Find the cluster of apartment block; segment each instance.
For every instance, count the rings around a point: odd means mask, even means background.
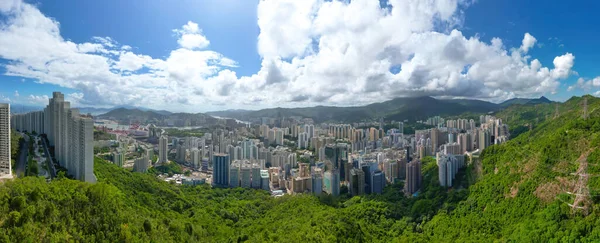
[[[70,108],[70,102],[64,100],[64,95],[59,92],[53,92],[53,97],[49,99],[49,103],[42,111],[13,115],[10,121],[15,124],[14,128],[19,131],[41,134],[46,134],[49,142],[49,146],[54,148],[54,154],[55,158],[61,167],[65,168],[70,175],[79,180],[89,182],[96,182],[96,178],[93,171],[94,164],[93,149],[93,122],[92,117],[80,114],[78,109]]]

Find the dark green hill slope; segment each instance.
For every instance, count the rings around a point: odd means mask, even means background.
[[[592,196],[578,206],[584,206],[589,210],[572,209],[568,204],[574,202],[575,196],[566,192],[576,192],[580,177],[572,174],[577,172],[586,161],[589,168],[584,172],[599,175],[600,159],[600,113],[596,109],[600,107],[600,101],[596,98],[588,97],[590,119],[585,120],[581,119],[582,98],[573,98],[558,108],[563,113],[557,118],[544,119],[531,131],[527,131],[505,144],[492,146],[482,154],[483,174],[480,181],[470,187],[470,195],[453,212],[438,214],[424,226],[425,239],[430,240],[491,241],[539,242],[580,240],[585,241],[596,241],[600,239],[600,219],[598,209],[598,195],[600,187],[598,177],[591,176],[587,182],[580,184],[588,187]],[[523,113],[532,112],[524,109]]]
[[[543,95],[542,97],[535,99],[519,98],[515,98],[507,100],[498,105],[502,108],[508,107],[512,105],[520,105],[529,104],[533,105],[538,104],[543,104],[554,103],[545,97]]]
[[[242,120],[247,120],[264,117],[283,117],[298,116],[311,118],[317,122],[335,121],[344,122],[357,122],[367,120],[376,120],[383,117],[387,120],[403,120],[407,119],[413,121],[436,115],[456,115],[468,112],[485,113],[498,110],[501,106],[486,101],[461,99],[457,100],[448,100],[438,99],[426,97],[412,97],[398,98],[379,103],[375,103],[363,106],[345,107],[323,106],[296,108],[279,108],[265,109],[256,111],[238,110],[232,110],[212,112],[206,113],[217,116],[234,118]]]

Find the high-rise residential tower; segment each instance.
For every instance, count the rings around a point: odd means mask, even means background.
[[[11,146],[10,135],[11,131],[10,124],[10,105],[3,102],[0,106],[0,177],[12,177],[11,158],[11,151],[10,144]]]
[[[159,148],[158,146],[159,154],[159,159],[157,163],[158,164],[164,164],[168,163],[168,141],[167,137],[163,135],[159,139]]]
[[[96,178],[93,172],[94,163],[93,150],[93,120],[89,116],[80,115],[79,110],[70,107],[70,103],[65,101],[63,93],[57,92],[53,92],[53,96],[49,101],[48,106],[44,109],[43,113],[35,112],[24,114],[23,117],[27,120],[21,129],[31,132],[42,133],[46,134],[50,144],[54,149],[55,158],[62,167],[66,168],[68,173],[76,179],[88,182],[96,182]]]
[[[221,153],[216,153],[213,157],[213,184],[217,186],[223,186],[225,187],[229,185],[229,155]]]
[[[324,183],[325,191],[329,194],[335,196],[339,196],[340,192],[340,177],[339,170],[332,170],[334,171],[329,171],[325,172],[323,181]]]
[[[200,162],[202,158],[201,157],[200,150],[199,150],[196,148],[192,148],[190,152],[190,157],[192,165],[193,163],[194,168],[200,168]]]
[[[418,191],[421,185],[421,164],[420,160],[413,160],[413,161],[407,164],[406,175],[406,179],[405,192],[410,195],[411,195]]]

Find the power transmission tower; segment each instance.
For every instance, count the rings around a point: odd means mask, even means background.
[[[555,110],[554,119],[558,118],[560,116],[559,112],[559,108],[557,103],[555,106]]]
[[[580,211],[585,215],[589,214],[592,208],[593,203],[591,199],[593,197],[590,193],[588,185],[588,181],[589,177],[597,177],[600,175],[591,175],[587,173],[588,162],[587,158],[591,150],[590,151],[583,153],[580,157],[576,162],[579,166],[576,172],[570,174],[577,177],[577,180],[572,187],[567,184],[567,188],[563,192],[570,195],[574,196],[572,204],[559,198],[558,199],[566,204],[571,207],[573,212]]]
[[[588,180],[589,176],[587,173],[587,165],[588,167],[587,158],[587,154],[583,154],[579,159],[579,167],[576,173],[572,175],[578,176],[578,180],[576,184],[573,192],[567,192],[568,194],[575,195],[575,198],[572,204],[567,204],[574,210],[582,210],[585,216],[589,213],[589,207],[591,204],[591,197],[588,186]]]
[[[583,113],[582,117],[585,121],[588,118],[589,114],[588,115],[588,110],[587,97],[585,97],[583,103]]]

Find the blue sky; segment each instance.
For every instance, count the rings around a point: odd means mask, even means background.
[[[239,108],[250,109],[280,106],[337,105],[359,105],[400,96],[422,95],[482,99],[498,102],[508,98],[545,96],[551,99],[563,101],[574,95],[596,92],[600,79],[594,80],[600,73],[593,67],[600,59],[596,39],[600,34],[599,21],[591,10],[599,8],[600,3],[589,1],[574,2],[554,1],[478,1],[471,3],[439,0],[439,4],[428,5],[431,11],[406,13],[384,13],[366,1],[355,1],[342,3],[299,1],[287,4],[282,1],[179,1],[177,5],[169,1],[114,1],[31,1],[9,0],[5,7],[0,4],[0,43],[11,44],[0,50],[0,99],[22,104],[39,105],[54,91],[64,92],[78,106],[111,106],[123,104],[181,111],[202,111]],[[71,54],[47,53],[48,49],[39,46],[55,42],[66,47],[86,43],[103,44],[102,51],[75,51]],[[209,44],[182,45],[180,41],[188,34],[207,39]],[[126,52],[141,58],[128,68],[120,68],[118,61],[124,58]],[[530,68],[532,59],[538,59],[545,70],[525,74],[519,71],[524,66]],[[437,62],[437,48],[459,56],[449,58],[447,62]],[[517,50],[522,47],[525,33],[531,34],[537,40],[523,51]],[[46,25],[17,24],[22,19],[50,20]],[[553,63],[558,56],[564,56],[564,66],[557,69]],[[418,4],[413,1],[388,1],[400,10],[400,4]],[[515,68],[504,73],[493,73],[512,64]],[[449,44],[454,37],[461,44],[456,50]],[[93,37],[111,37],[112,45]],[[493,38],[501,39],[501,46],[497,48],[491,43]],[[431,48],[419,47],[416,40],[431,44]],[[64,70],[57,70],[76,62],[87,61]],[[470,50],[477,45],[484,45],[485,51]],[[59,33],[52,32],[53,25],[59,29]],[[486,67],[478,69],[467,70],[474,66]],[[24,41],[38,38],[40,42]],[[356,9],[365,10],[355,15]]]
[[[600,8],[600,1],[561,1],[557,0],[539,1],[520,1],[516,0],[496,1],[482,0],[466,9],[465,27],[463,30],[466,35],[472,35],[479,34],[483,40],[488,40],[493,37],[501,37],[507,45],[519,46],[523,33],[528,32],[537,37],[542,47],[533,49],[530,54],[545,64],[550,64],[555,56],[565,52],[571,52],[576,56],[574,69],[583,77],[591,79],[600,75],[596,67],[600,60],[600,50],[596,40],[600,33],[600,20],[592,10]],[[563,101],[575,95],[579,96],[586,93],[581,90],[566,92],[568,86],[574,84],[578,77],[574,76],[563,82],[563,86],[556,95],[546,95],[552,99]]]

